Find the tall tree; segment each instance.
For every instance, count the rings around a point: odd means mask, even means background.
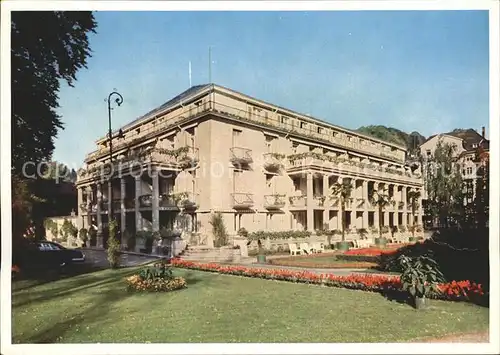
[[[13,218],[17,222],[12,234],[17,238],[28,220],[35,199],[31,191],[32,184],[25,178],[36,173],[36,167],[40,162],[49,160],[54,150],[54,140],[59,129],[63,129],[61,118],[56,112],[58,106],[58,95],[61,81],[73,86],[78,70],[86,67],[91,51],[89,45],[89,34],[94,32],[97,25],[92,12],[84,11],[75,12],[55,11],[17,11],[11,13],[11,40],[12,110],[12,168]]]
[[[476,151],[476,161],[480,163],[476,173],[477,177],[476,186],[475,207],[476,217],[476,221],[479,228],[483,228],[487,226],[487,224],[489,213],[489,185],[490,181],[489,176],[489,152],[481,147]]]
[[[89,45],[89,33],[94,32],[97,25],[92,12],[84,11],[73,12],[59,11],[12,11],[11,34],[12,116],[12,166],[15,173],[21,173],[24,162],[37,163],[50,158],[54,148],[54,140],[59,129],[63,129],[61,118],[56,112],[58,106],[58,96],[61,80],[72,86],[76,78],[77,71],[86,66],[91,53]]]
[[[463,181],[457,157],[457,146],[447,143],[445,143],[440,139],[437,144],[433,155],[426,161],[426,187],[428,200],[426,205],[429,210],[428,213],[435,218],[438,218],[442,226],[449,227],[450,217],[454,217],[456,220],[460,220],[464,215],[463,190]]]
[[[349,180],[344,179],[341,183],[335,183],[332,187],[332,195],[339,198],[339,204],[341,209],[340,212],[342,222],[341,224],[342,242],[346,241],[345,240],[346,218],[346,202],[353,199],[351,197],[352,186]]]

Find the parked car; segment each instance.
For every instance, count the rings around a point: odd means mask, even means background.
[[[47,241],[26,242],[21,249],[17,249],[13,254],[13,264],[20,266],[22,268],[45,268],[59,268],[69,265],[83,263],[85,260],[85,255],[82,251],[74,249],[69,249],[55,242]]]

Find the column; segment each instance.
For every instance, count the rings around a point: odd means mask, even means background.
[[[152,228],[153,232],[155,232],[159,231],[159,176],[158,172],[155,167],[152,172]]]
[[[126,247],[127,243],[125,229],[126,231],[126,213],[125,209],[126,187],[126,181],[124,177],[120,177],[120,195],[121,209],[120,213],[121,221],[121,229],[120,227],[121,233],[121,243],[122,247]]]
[[[357,206],[358,202],[357,199],[356,180],[353,178],[351,178],[351,185],[352,189],[351,194],[352,199],[351,206],[351,226],[346,226],[350,229],[351,227],[358,228],[357,223]]]
[[[111,213],[114,196],[112,198],[112,182],[110,179],[108,182],[108,204],[107,208],[108,212],[108,223],[111,222],[112,219],[114,219],[114,215],[115,211],[113,211],[113,214]]]
[[[77,196],[79,215],[83,215],[83,208],[81,207],[84,202],[83,199],[83,187],[79,187],[78,189],[77,187]]]
[[[374,224],[375,228],[380,229],[380,225],[378,224],[380,223],[378,205],[376,204],[374,204]],[[379,184],[378,182],[374,182],[374,197],[375,199],[378,198],[377,194],[379,191]]]
[[[420,191],[420,196],[418,199],[417,220],[417,224],[422,226],[423,228],[423,216],[422,195],[422,189],[416,191]]]
[[[407,195],[407,188],[408,187],[404,186],[402,188],[402,196],[403,206],[402,221],[402,225],[407,226],[407,222],[408,216],[407,218],[408,213],[407,206],[408,206]]]
[[[366,228],[370,227],[368,226],[368,222],[369,218],[368,217],[369,213],[368,208],[369,203],[368,190],[368,182],[367,180],[363,180],[363,186],[362,184],[363,194],[364,203],[363,206],[364,206],[363,213],[363,219],[362,228],[368,229]]]
[[[87,186],[86,188],[87,200],[86,198],[87,216],[87,224],[89,231],[92,226],[92,219],[91,215],[92,211],[92,202],[94,201],[93,194],[93,190],[91,186]]]
[[[139,209],[140,208],[139,197],[140,197],[142,193],[142,189],[141,182],[142,184],[141,176],[135,176],[135,211],[136,227],[136,231],[142,231],[142,218],[141,213]]]
[[[338,203],[337,207],[338,211],[337,216],[337,228],[340,232],[342,229],[345,217],[345,213],[347,212],[342,213],[342,198],[339,194],[338,197]],[[337,180],[338,185],[339,184],[343,184],[344,180],[344,178],[340,176],[339,176]],[[346,208],[346,206],[343,207]]]
[[[103,244],[102,225],[101,206],[102,200],[102,185],[101,183],[97,183],[97,206],[96,211],[97,229],[98,227],[97,234],[96,243],[98,248],[103,248]]]
[[[306,189],[307,193],[306,197],[307,219],[306,223],[308,231],[313,232],[314,230],[314,224],[313,193],[313,178],[312,173],[307,173],[307,182]]]
[[[324,176],[323,174],[323,194],[326,198],[325,197],[323,216],[323,225],[322,227],[326,225],[329,226],[330,202],[329,183],[329,177],[326,173]],[[329,227],[325,228],[329,229]]]

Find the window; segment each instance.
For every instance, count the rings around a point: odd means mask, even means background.
[[[306,127],[307,123],[305,122],[300,122],[300,128],[303,129]]]
[[[287,123],[288,119],[288,117],[281,115],[280,119],[280,123],[285,124]]]
[[[137,134],[141,133],[140,132],[140,128],[137,128],[136,131]]]
[[[232,141],[233,147],[238,147],[238,146],[242,131],[235,129],[233,129],[232,134]]]
[[[431,155],[431,150],[429,149],[427,149],[426,152],[427,157],[430,157]]]
[[[297,152],[298,143],[297,142],[293,142],[292,144],[292,148],[293,154],[296,154]]]
[[[318,134],[322,134],[323,129],[321,128],[323,127],[317,127],[317,132]]]

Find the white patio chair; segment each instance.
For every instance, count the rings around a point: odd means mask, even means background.
[[[312,251],[315,253],[323,253],[325,249],[324,250],[324,245],[323,243],[317,242],[312,244]]]
[[[312,252],[312,248],[307,244],[309,243],[300,243],[300,251],[305,253],[307,254],[311,254]]]
[[[300,255],[301,253],[302,252],[298,249],[296,244],[294,243],[292,244],[288,244],[290,252],[290,255]]]

